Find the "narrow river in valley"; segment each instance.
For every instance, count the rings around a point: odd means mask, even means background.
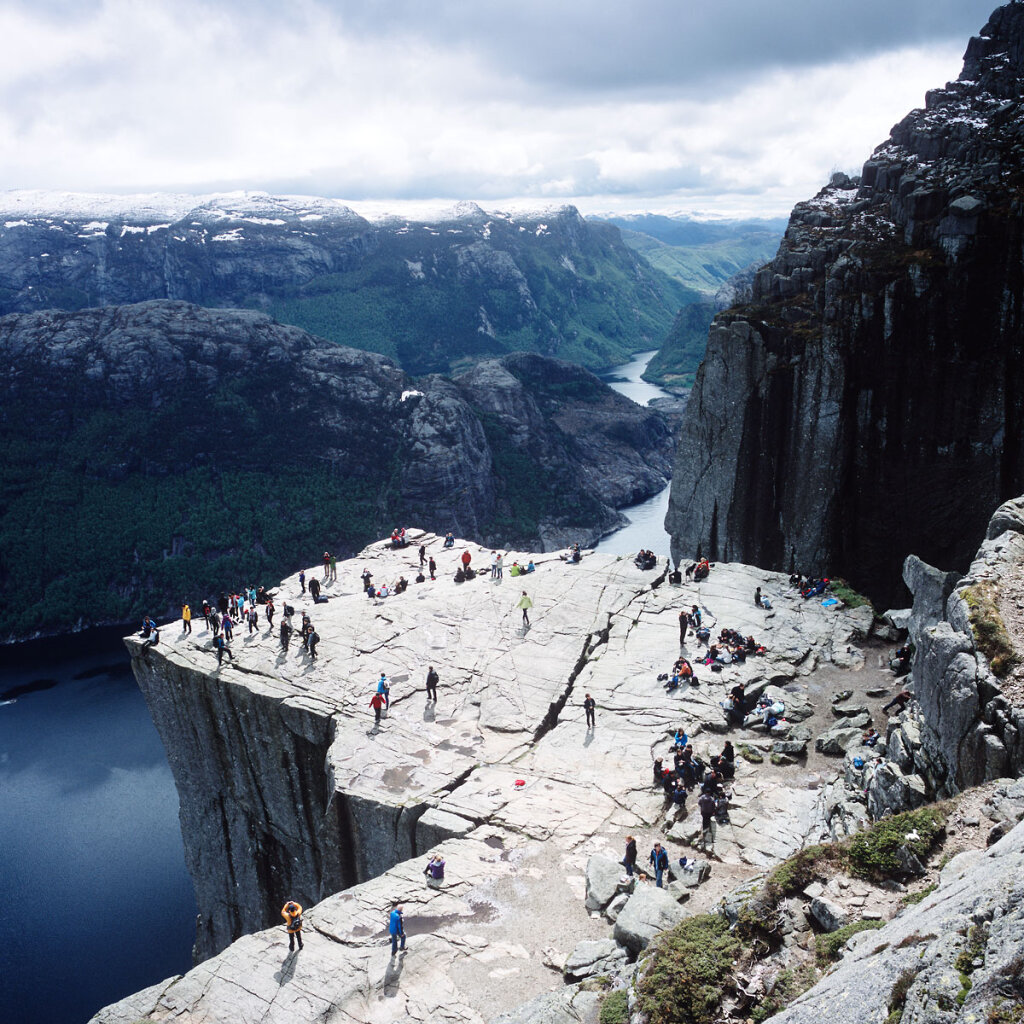
[[[623,510],[629,520],[629,524],[603,538],[596,546],[596,551],[618,554],[634,554],[642,548],[652,550],[658,557],[669,556],[669,536],[663,527],[668,505],[670,488],[667,484],[662,491],[642,503]],[[615,367],[601,377],[613,388],[642,406],[657,398],[675,397],[665,390],[642,380],[641,376],[655,352],[651,351],[638,354],[628,363]]]

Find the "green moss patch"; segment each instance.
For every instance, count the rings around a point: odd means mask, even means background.
[[[1000,678],[1004,677],[1019,663],[1020,659],[1012,644],[998,607],[998,590],[992,583],[984,582],[967,588],[961,593],[969,609],[969,619],[977,647],[988,660],[993,674]]]
[[[602,1001],[599,1016],[599,1024],[627,1024],[629,1019],[628,1004],[628,996],[626,990],[618,990],[607,995]]]
[[[855,590],[844,579],[831,578],[829,586],[832,594],[841,601],[849,608],[855,608],[865,606],[873,606],[869,598]]]
[[[816,958],[820,966],[825,966],[839,959],[842,948],[851,937],[859,932],[881,928],[885,922],[878,920],[860,920],[849,924],[829,934],[821,934],[816,937],[815,944]]]

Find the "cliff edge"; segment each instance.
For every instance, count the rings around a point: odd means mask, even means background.
[[[748,301],[715,317],[680,436],[667,521],[677,559],[696,554],[809,573],[847,576],[881,605],[902,603],[899,568],[907,551],[916,551],[927,562],[965,571],[991,508],[1024,489],[1022,318],[1024,272],[1021,189],[1024,184],[1024,5],[1014,2],[996,10],[980,36],[970,41],[961,78],[927,94],[926,105],[901,121],[853,179],[839,173],[814,199],[796,206],[778,255],[756,274]]]

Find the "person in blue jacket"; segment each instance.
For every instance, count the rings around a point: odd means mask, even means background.
[[[389,931],[391,938],[392,956],[396,955],[399,950],[405,950],[406,937],[404,929],[403,906],[399,904],[390,912],[389,927]]]
[[[660,888],[662,887],[663,872],[669,868],[669,859],[667,853],[662,847],[660,842],[656,842],[649,856],[649,861],[654,868],[656,879],[656,886]]]

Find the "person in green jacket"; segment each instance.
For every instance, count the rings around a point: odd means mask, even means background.
[[[524,625],[530,625],[528,610],[533,607],[533,603],[525,590],[524,590],[518,603],[517,607],[522,610],[523,620]]]

